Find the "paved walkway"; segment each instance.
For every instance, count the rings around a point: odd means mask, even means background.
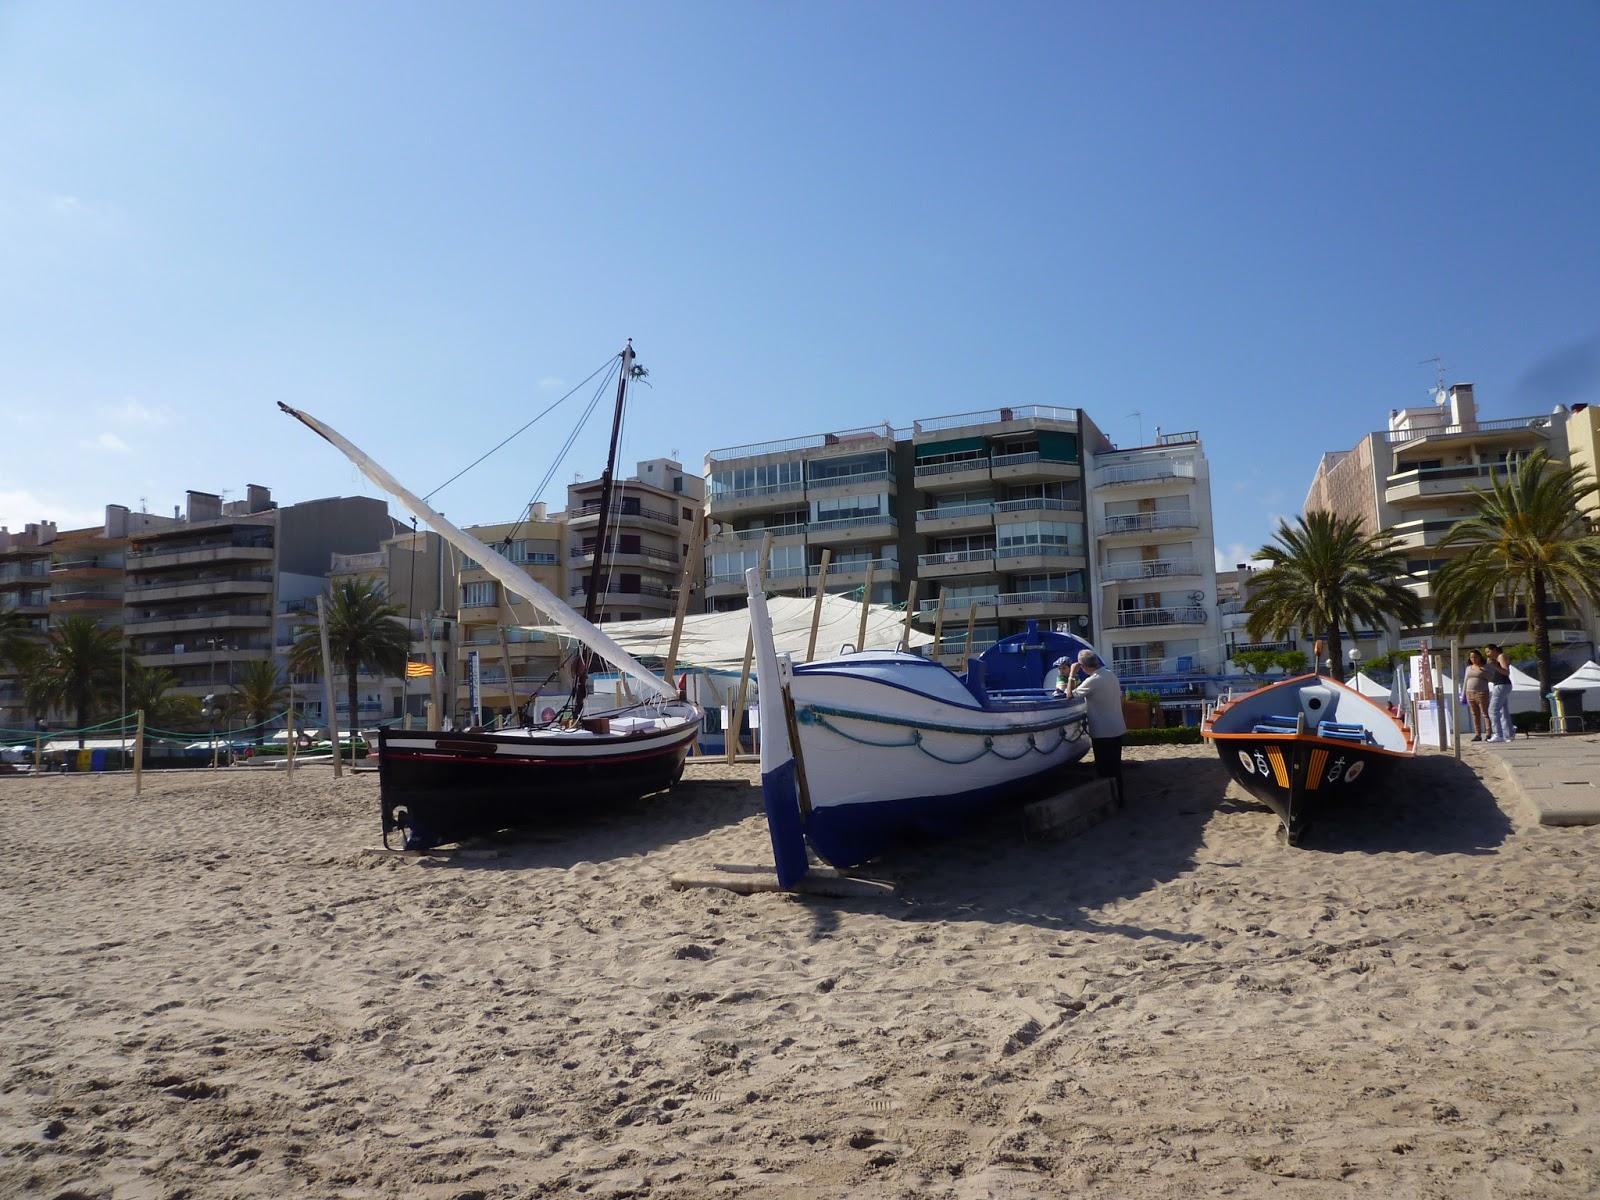
[[[1581,825],[1600,824],[1600,734],[1520,737],[1513,742],[1501,744],[1463,743],[1463,752],[1482,770],[1493,766],[1537,814],[1540,822],[1547,825]]]

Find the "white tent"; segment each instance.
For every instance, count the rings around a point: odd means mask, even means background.
[[[1510,677],[1513,689],[1511,697],[1511,709],[1512,713],[1545,711],[1545,703],[1537,680],[1512,664],[1510,671]]]
[[[1566,678],[1554,684],[1554,689],[1558,691],[1582,691],[1582,707],[1586,709],[1600,709],[1600,665],[1593,660],[1589,660]],[[1571,697],[1564,697],[1564,703],[1570,711],[1572,706]]]
[[[1392,688],[1378,683],[1363,672],[1358,672],[1350,683],[1361,695],[1376,699],[1387,700],[1392,696]]]
[[[696,614],[685,617],[678,653],[679,667],[739,672],[742,668],[749,623],[746,609],[727,612]],[[773,596],[767,600],[777,652],[803,661],[808,646],[815,596]],[[861,602],[825,594],[816,643],[816,658],[833,657],[846,645],[855,645],[860,630]],[[670,617],[662,619],[607,623],[602,630],[635,658],[666,656],[674,622]],[[905,611],[874,603],[869,609],[865,645],[857,649],[893,649],[898,643],[904,627]],[[965,634],[965,618],[946,615],[946,636]],[[933,638],[913,625],[908,643],[914,648],[930,643]],[[563,632],[554,626],[538,628],[549,636]]]

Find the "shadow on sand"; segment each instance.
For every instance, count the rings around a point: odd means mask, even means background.
[[[1474,768],[1445,754],[1424,754],[1409,762],[1398,764],[1381,791],[1363,794],[1338,808],[1317,814],[1299,847],[1307,853],[1346,853],[1491,854],[1504,842],[1514,826]]]

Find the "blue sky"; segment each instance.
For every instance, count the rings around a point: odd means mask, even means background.
[[[109,500],[169,511],[187,486],[216,491],[264,482],[283,500],[367,490],[340,459],[274,409],[280,398],[329,418],[408,481],[432,488],[633,338],[652,375],[628,423],[628,460],[809,432],[1025,402],[1082,405],[1123,445],[1155,428],[1201,428],[1212,464],[1219,550],[1229,560],[1268,537],[1275,514],[1297,512],[1318,456],[1382,425],[1389,407],[1425,402],[1436,353],[1494,417],[1600,396],[1599,7],[1593,4],[1486,5],[464,4],[83,5],[12,0],[0,9],[0,422],[0,522],[89,520]],[[460,520],[506,519],[526,501],[577,414],[572,401],[438,498]],[[606,430],[597,418],[556,482],[599,471]]]

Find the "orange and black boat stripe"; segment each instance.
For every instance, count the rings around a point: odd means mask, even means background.
[[[1268,746],[1267,751],[1267,756],[1272,765],[1273,771],[1279,786],[1287,789],[1290,785],[1288,772],[1286,768],[1284,757],[1280,748],[1276,746]]]
[[[1318,790],[1322,781],[1322,772],[1328,758],[1329,753],[1327,749],[1319,747],[1313,751],[1310,757],[1306,782],[1306,790]]]

